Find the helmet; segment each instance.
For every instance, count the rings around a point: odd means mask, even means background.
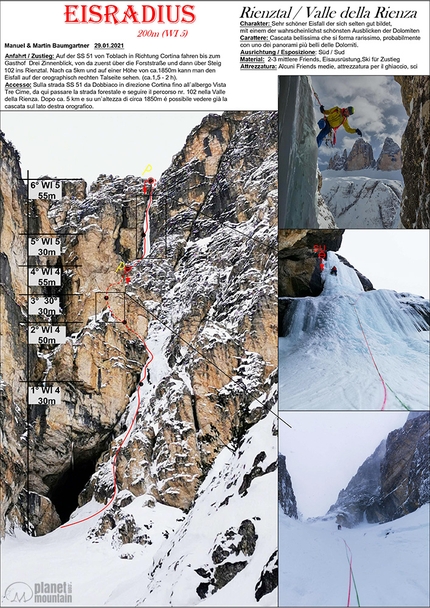
[[[350,106],[346,109],[348,109],[350,115],[354,114],[354,107]]]

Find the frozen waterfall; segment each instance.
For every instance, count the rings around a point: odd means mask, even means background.
[[[280,79],[279,96],[279,225],[280,229],[291,228],[318,227],[317,214],[317,156],[316,129],[310,80],[308,76],[288,76]]]
[[[393,409],[427,409],[429,405],[428,387],[429,377],[428,363],[429,349],[428,331],[422,331],[423,319],[412,307],[403,305],[395,291],[385,290],[364,291],[355,271],[341,262],[335,253],[329,251],[322,276],[325,285],[319,297],[296,298],[291,302],[284,320],[284,336],[279,341],[281,409],[380,409],[382,386],[370,354],[369,348],[389,389],[387,407]],[[335,264],[338,275],[330,275],[330,270]]]

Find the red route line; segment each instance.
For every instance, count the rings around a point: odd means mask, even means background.
[[[349,581],[348,588],[347,607],[351,606],[350,605],[351,588],[352,584],[352,552],[350,548],[344,539],[342,539],[347,549],[347,558],[349,562]],[[349,557],[348,554],[348,549],[349,551]]]
[[[385,409],[387,398],[387,391],[385,382],[381,374],[374,358],[365,334],[357,309],[355,305],[360,297],[364,292],[359,294],[359,295],[356,299],[352,304],[355,312],[365,341],[370,355],[375,368],[379,376],[383,386],[384,394],[383,405],[382,403],[381,411],[384,411]],[[326,265],[321,261],[320,267],[321,271],[326,269]]]
[[[143,252],[141,257],[130,264],[125,265],[126,270],[121,278],[118,282],[112,283],[107,287],[105,294],[106,305],[112,317],[123,324],[129,332],[133,333],[143,344],[149,356],[143,368],[143,373],[137,387],[137,406],[133,418],[127,431],[115,453],[112,462],[112,471],[114,487],[114,492],[108,503],[95,513],[85,518],[72,522],[64,524],[59,527],[66,528],[84,522],[100,514],[110,506],[116,497],[117,493],[116,469],[118,455],[121,449],[131,432],[137,418],[141,403],[140,393],[140,389],[147,375],[147,369],[155,357],[148,347],[144,339],[128,325],[125,319],[120,319],[113,311],[109,303],[109,292],[112,287],[120,285],[124,282],[127,274],[141,261],[145,258],[147,251],[147,234],[149,227],[149,210],[152,202],[153,184],[150,184],[150,192],[148,204],[145,214],[143,248]]]
[[[387,398],[387,391],[385,382],[381,374],[374,358],[365,334],[355,303],[353,305],[360,327],[365,341],[370,355],[375,368],[376,369],[382,383],[384,391],[384,397],[382,406],[380,411],[384,411],[385,409]],[[356,302],[359,299],[357,298]]]

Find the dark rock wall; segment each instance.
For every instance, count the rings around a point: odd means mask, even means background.
[[[279,297],[300,297],[310,295],[319,295],[322,290],[322,284],[314,274],[315,268],[318,263],[318,256],[313,250],[314,245],[325,245],[327,250],[338,251],[341,245],[344,230],[331,229],[327,230],[281,230],[279,234]]]
[[[286,467],[286,457],[279,453],[278,462],[278,496],[279,504],[284,513],[289,517],[298,518],[296,499],[293,489],[291,479]]]
[[[402,101],[409,118],[402,140],[403,167],[402,172],[405,184],[401,209],[401,220],[404,228],[430,228],[430,222],[430,88],[430,76],[395,76],[394,78],[401,86]]]
[[[400,147],[395,143],[391,137],[386,137],[378,159],[375,162],[372,146],[361,138],[357,139],[348,156],[345,148],[341,155],[338,151],[329,160],[327,170],[349,170],[353,171],[365,168],[375,168],[382,171],[392,171],[401,169],[402,165],[402,155]]]
[[[376,166],[378,170],[386,171],[397,170],[402,168],[402,155],[401,148],[394,141],[391,137],[387,137],[384,142],[380,155],[377,160]]]
[[[386,456],[381,466],[381,495],[379,506],[385,521],[396,519],[415,510],[430,500],[429,488],[430,476],[429,463],[430,435],[429,431],[430,413],[423,413],[419,416],[414,416],[408,419],[404,426],[391,432],[387,439],[387,451]]]
[[[346,488],[340,492],[337,500],[327,514],[336,514],[338,521],[348,527],[359,524],[365,518],[372,523],[382,523],[396,519],[414,511],[430,501],[429,434],[430,412],[412,412],[402,428],[392,431],[369,458],[361,466]]]

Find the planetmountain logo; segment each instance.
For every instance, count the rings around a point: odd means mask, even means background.
[[[31,587],[27,584],[23,582],[14,582],[6,588],[4,598],[11,602],[22,603],[27,602],[32,599],[33,595],[33,591]]]
[[[4,599],[11,603],[23,604],[34,598],[32,603],[37,604],[55,603],[62,604],[72,602],[72,583],[48,583],[42,582],[34,584],[33,588],[25,582],[14,582],[7,587],[4,594]]]

